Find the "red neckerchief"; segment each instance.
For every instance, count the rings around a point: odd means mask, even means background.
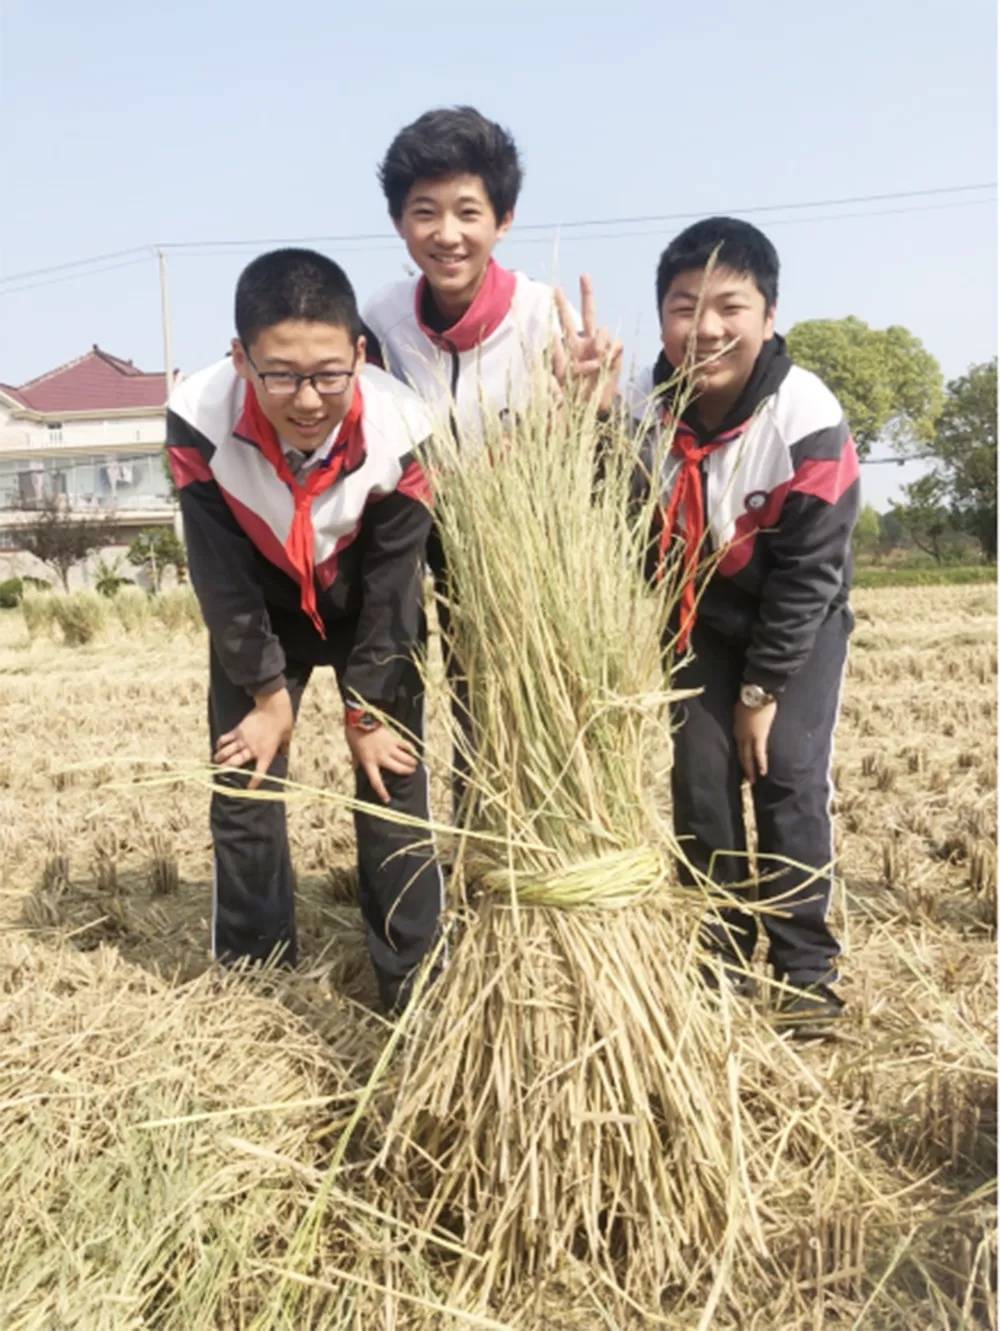
[[[744,430],[742,425],[699,447],[696,434],[682,422],[677,422],[671,452],[681,458],[681,465],[664,513],[659,550],[659,577],[663,576],[666,552],[676,532],[683,536],[684,546],[680,600],[680,626],[677,641],[678,651],[686,651],[696,618],[695,583],[705,529],[704,495],[699,467],[703,459],[729,442]],[[668,428],[674,422],[666,415],[663,422]]]
[[[443,344],[460,352],[474,349],[493,333],[509,312],[516,285],[516,275],[490,259],[483,281],[471,304],[462,317],[455,324],[441,332],[433,330],[424,323],[422,316],[423,303],[428,284],[426,277],[421,277],[415,292],[415,312],[418,325],[423,333],[438,346]]]
[[[315,536],[312,519],[312,501],[339,479],[346,465],[356,465],[364,451],[362,420],[363,400],[360,382],[356,378],[350,407],[339,428],[339,433],[328,458],[310,471],[304,485],[298,482],[289,467],[275,429],[261,410],[254,385],[250,385],[246,394],[243,413],[236,429],[237,433],[253,440],[291,492],[294,503],[294,516],[284,548],[301,587],[301,609],[311,620],[321,638],[326,638],[324,624],[317,610],[315,580]]]

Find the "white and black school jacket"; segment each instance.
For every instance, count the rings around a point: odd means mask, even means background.
[[[391,374],[410,385],[429,409],[437,428],[452,428],[464,444],[482,439],[484,415],[493,414],[500,419],[525,407],[559,326],[553,288],[506,269],[491,260],[479,291],[463,318],[441,333],[427,324],[429,295],[426,278],[395,283],[379,292],[364,309],[363,320],[378,344],[382,363]]]
[[[171,394],[167,410],[167,451],[182,510],[191,579],[218,657],[231,680],[253,696],[283,686],[286,657],[308,664],[339,662],[342,693],[381,707],[390,706],[397,694],[404,661],[418,643],[421,623],[421,580],[425,545],[431,521],[426,478],[414,451],[430,434],[429,417],[413,393],[381,370],[367,365],[357,378],[351,411],[338,430],[329,453],[315,468],[320,493],[308,494],[292,479],[275,432],[261,413],[254,394],[227,358],[185,379]]]
[[[852,571],[851,536],[860,505],[859,465],[854,442],[838,400],[816,375],[791,363],[783,339],[777,335],[763,346],[745,391],[717,432],[703,433],[692,410],[676,426],[694,436],[698,445],[725,441],[700,462],[708,551],[722,554],[703,591],[697,609],[697,620],[744,652],[744,679],[778,695],[809,657],[817,632],[828,616],[847,602]],[[657,390],[674,372],[661,354],[655,366],[635,378],[626,398],[633,419],[647,428],[643,451],[647,459],[654,455],[652,439],[669,419]],[[664,510],[681,466],[675,454],[667,454],[659,480]],[[659,554],[661,530],[655,530],[651,549]]]

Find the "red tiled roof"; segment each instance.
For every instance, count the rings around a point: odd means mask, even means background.
[[[158,407],[163,406],[166,398],[166,382],[164,373],[145,373],[131,363],[102,350],[96,345],[85,355],[17,387],[0,384],[0,390],[24,407],[43,413]]]

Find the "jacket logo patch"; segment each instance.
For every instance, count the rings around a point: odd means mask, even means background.
[[[753,513],[758,512],[766,506],[768,499],[768,493],[763,490],[756,490],[749,493],[745,499],[745,507],[748,512]]]

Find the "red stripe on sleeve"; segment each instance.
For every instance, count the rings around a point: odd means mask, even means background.
[[[859,477],[859,464],[854,439],[849,437],[839,459],[808,459],[803,462],[792,481],[791,491],[814,496],[831,504],[836,503],[845,492]]]
[[[432,503],[432,490],[426,473],[418,461],[412,460],[404,471],[396,487],[397,492],[429,505]]]
[[[168,460],[175,485],[179,490],[195,482],[205,482],[213,479],[211,470],[197,449],[193,447],[170,446],[167,450]]]

